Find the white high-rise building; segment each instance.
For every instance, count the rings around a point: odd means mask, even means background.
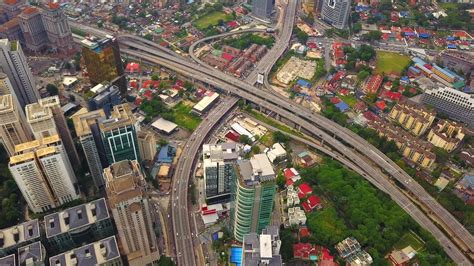
[[[61,141],[57,134],[52,136],[16,145],[15,149],[16,155],[10,158],[9,167],[14,179],[28,204],[31,210],[36,213],[43,212],[79,198],[80,196],[76,186],[77,181],[73,170]]]
[[[27,105],[25,108],[26,116],[27,121],[36,140],[39,139],[57,134],[59,135],[65,147],[69,160],[73,163],[75,170],[79,165],[80,161],[71,134],[67,125],[67,122],[61,109],[59,98],[58,96],[51,96],[53,97],[42,98],[36,103]]]
[[[21,116],[19,111],[15,105],[11,94],[4,95],[0,95],[0,139],[9,155],[9,156],[13,156],[15,153],[15,146],[28,141],[31,140],[31,134],[24,120]]]
[[[28,104],[37,102],[40,97],[37,89],[36,88],[36,83],[34,78],[27,63],[27,60],[18,41],[10,41],[7,39],[0,39],[0,71],[7,75],[11,83],[15,95],[18,100],[22,110]]]
[[[104,170],[104,176],[106,184],[107,200],[116,225],[121,245],[121,254],[127,255],[128,260],[130,265],[147,265],[159,260],[159,255],[155,233],[153,229],[152,219],[151,215],[153,212],[150,205],[147,190],[147,184],[141,172],[139,164],[136,160],[124,160],[115,163]]]
[[[321,10],[321,19],[328,23],[334,27],[339,29],[343,29],[347,26],[350,10],[351,4],[351,0],[324,0]]]

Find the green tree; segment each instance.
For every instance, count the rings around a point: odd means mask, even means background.
[[[160,79],[160,76],[159,75],[154,73],[154,74],[151,75],[151,79],[154,81],[156,81]],[[161,83],[160,84],[161,86]]]
[[[159,260],[158,261],[158,266],[174,266],[175,264],[171,258],[164,255],[161,255]]]
[[[362,81],[366,79],[370,74],[371,73],[365,70],[361,70],[363,71],[360,71],[357,75],[359,81]]]
[[[243,143],[244,144],[251,145],[252,143],[251,139],[246,135],[240,135],[239,138],[239,142]]]
[[[283,172],[281,172],[277,175],[276,182],[277,186],[281,189],[284,189],[285,188],[286,180],[285,176],[284,176]]]
[[[290,139],[289,136],[288,136],[283,133],[279,131],[274,131],[272,134],[272,138],[273,142],[280,143],[288,143]]]
[[[59,89],[53,84],[47,84],[46,87],[46,89],[50,96],[53,96],[58,95],[59,91]]]
[[[362,24],[359,22],[358,22],[353,25],[353,29],[354,33],[357,33],[361,31],[362,29]]]

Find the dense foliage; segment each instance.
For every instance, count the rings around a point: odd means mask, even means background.
[[[326,160],[324,164],[318,167],[308,169],[304,169],[300,172],[304,180],[312,185],[315,193],[324,196],[332,202],[334,206],[326,206],[325,210],[313,212],[308,219],[308,226],[314,233],[311,238],[312,242],[332,248],[336,243],[348,236],[355,236],[361,244],[372,256],[376,265],[387,264],[384,256],[393,249],[393,245],[400,239],[403,234],[411,230],[420,236],[425,242],[425,249],[420,252],[419,260],[424,265],[444,265],[449,262],[444,252],[434,238],[421,227],[385,194],[371,185],[359,175],[341,166],[337,161]]]
[[[344,47],[344,53],[345,53],[347,57],[347,61],[346,68],[349,70],[353,70],[355,67],[357,60],[361,60],[367,62],[375,58],[376,54],[375,50],[370,46],[364,44],[357,48],[357,49],[350,46],[346,47]]]
[[[237,38],[225,39],[222,43],[231,46],[235,48],[243,50],[249,47],[253,44],[264,45],[268,47],[266,48],[269,48],[273,46],[275,40],[271,37],[264,37],[259,35],[248,33],[242,35]]]
[[[3,146],[4,145],[0,145],[0,196],[1,200],[0,211],[0,228],[5,228],[17,224],[22,217],[22,207],[20,203],[20,196],[21,194],[15,182],[12,177],[8,168],[8,164],[9,158],[7,153]]]

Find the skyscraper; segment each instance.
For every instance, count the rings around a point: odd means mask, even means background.
[[[108,166],[108,164],[103,145],[98,125],[99,121],[106,119],[105,112],[101,109],[89,112],[75,116],[73,116],[73,121],[76,133],[84,152],[94,184],[95,184],[96,188],[100,190],[104,188],[105,183],[103,177],[103,168]]]
[[[123,94],[126,90],[126,83],[123,66],[121,61],[118,41],[113,36],[107,36],[104,38],[99,40],[96,38],[84,39],[82,42],[82,54],[89,78],[90,82],[95,85],[105,82],[109,82],[119,87],[120,90]]]
[[[67,152],[69,159],[73,164],[75,169],[80,166],[80,161],[70,132],[67,125],[67,122],[61,109],[58,95],[41,99],[36,103],[27,105],[25,109],[27,121],[36,139],[39,139],[57,134],[59,134]]]
[[[0,6],[4,11],[7,16],[7,20],[11,20],[15,18],[17,15],[21,13],[21,9],[22,7],[25,3],[25,1],[13,0],[4,0],[2,4]]]
[[[16,155],[10,158],[9,167],[13,177],[17,184],[31,210],[36,213],[43,212],[51,209],[63,204],[79,198],[79,194],[76,183],[77,183],[73,170],[60,139],[58,135],[47,137],[17,145],[15,149]]]
[[[37,102],[40,97],[38,92],[34,78],[27,63],[26,57],[25,56],[18,41],[10,41],[7,39],[0,39],[0,71],[7,75],[12,86],[15,96],[18,100],[20,105],[19,109],[24,110],[24,107],[28,104]]]
[[[236,177],[235,164],[240,154],[240,146],[236,143],[221,143],[216,145],[208,144],[203,144],[203,158],[204,180],[206,201],[210,204],[221,203],[230,201],[231,183],[235,181]]]
[[[71,31],[66,17],[63,12],[59,7],[59,4],[51,2],[52,3],[47,4],[45,8],[42,12],[42,16],[44,27],[46,31],[49,42],[50,48],[61,53],[68,53],[73,47],[73,40]]]
[[[274,0],[253,0],[252,5],[252,13],[257,17],[263,19],[268,19],[271,15],[274,10],[274,6],[275,2]]]
[[[121,254],[127,255],[130,265],[147,265],[159,259],[156,237],[153,227],[151,214],[153,212],[149,203],[149,199],[147,191],[147,184],[143,176],[138,161],[125,160],[113,164],[104,170],[104,176],[106,184],[107,200],[116,225],[121,245]]]
[[[48,36],[45,29],[40,11],[35,7],[29,7],[25,8],[18,17],[20,22],[20,26],[22,30],[25,40],[25,44],[27,49],[34,52],[38,52],[46,48],[48,44]]]
[[[150,160],[150,161],[154,159],[157,152],[157,142],[155,134],[155,132],[147,130],[146,130],[142,128],[138,133],[137,136],[140,155],[141,160]]]
[[[110,119],[99,122],[99,126],[104,147],[107,159],[110,164],[125,160],[140,160],[139,146],[137,142],[137,136],[135,124],[136,122],[128,104],[114,106]]]
[[[270,223],[273,207],[274,196],[276,191],[275,178],[275,174],[272,165],[265,154],[257,154],[249,160],[242,160],[238,161],[238,170],[239,176],[235,180],[231,188],[231,202],[230,225],[233,235],[237,240],[242,242],[244,235],[251,233],[260,233]]]
[[[351,2],[350,0],[324,0],[321,10],[321,18],[326,22],[336,28],[340,29],[344,29],[347,25],[348,21]]]
[[[15,146],[28,141],[31,140],[31,133],[24,120],[20,114],[17,106],[14,105],[13,99],[11,94],[4,95],[0,95],[0,135],[1,141],[9,155],[9,156],[13,156],[15,153]]]

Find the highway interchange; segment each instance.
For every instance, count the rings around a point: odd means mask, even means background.
[[[418,184],[401,169],[381,152],[352,132],[317,114],[311,112],[287,100],[263,90],[255,88],[256,73],[267,73],[279,57],[286,49],[290,39],[294,16],[293,12],[285,13],[285,20],[290,23],[283,23],[283,29],[278,42],[269,53],[272,57],[266,57],[262,60],[263,64],[251,75],[252,79],[242,81],[224,74],[213,69],[208,69],[176,55],[138,37],[121,36],[120,41],[121,45],[132,49],[122,49],[123,52],[153,63],[159,64],[187,76],[214,86],[233,95],[237,95],[262,108],[295,123],[298,127],[314,137],[322,140],[333,149],[331,156],[343,156],[345,161],[353,163],[348,167],[355,165],[364,171],[363,176],[377,187],[383,190],[422,226],[433,234],[440,243],[448,255],[459,265],[471,265],[470,259],[465,255],[472,256],[474,241],[472,235],[449,213]],[[178,161],[178,172],[173,184],[172,206],[173,228],[177,251],[181,253],[178,257],[178,265],[196,265],[189,219],[190,213],[187,206],[187,197],[188,181],[193,171],[194,163],[202,143],[209,132],[230,109],[230,104],[220,104],[208,114],[208,120],[204,121],[189,141],[186,154],[193,160],[185,159]],[[399,181],[413,197],[407,197],[387,176]],[[440,224],[451,238],[456,241],[457,246],[438,227],[433,220]],[[291,2],[296,6],[296,1],[290,1],[287,11],[292,9]],[[417,204],[421,204],[426,211],[421,211]],[[417,203],[413,202],[410,198],[416,198]],[[80,27],[88,32],[88,28]],[[289,28],[287,33],[284,28]]]

